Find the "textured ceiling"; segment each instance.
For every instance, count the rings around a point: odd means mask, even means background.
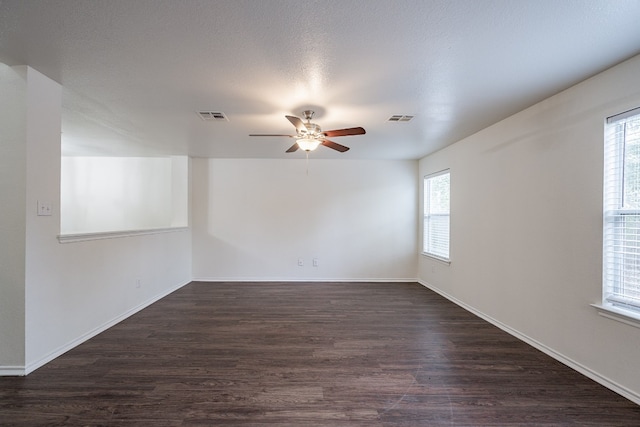
[[[321,146],[312,156],[323,158],[371,159],[416,159],[452,143],[626,59],[640,53],[640,0],[328,0],[324,1],[246,0],[213,1],[209,0],[0,0],[0,62],[10,65],[28,65],[63,84],[63,149],[66,154],[124,155],[175,154],[210,157],[263,158],[305,157],[302,153],[284,154],[293,141],[287,138],[250,138],[249,133],[292,133],[294,129],[283,115],[299,115],[309,106],[316,111],[315,121],[325,129],[362,126],[368,134],[334,139],[352,149],[343,155]],[[195,112],[202,110],[223,111],[229,122],[203,122]],[[409,123],[390,123],[386,121],[393,114],[415,114]]]

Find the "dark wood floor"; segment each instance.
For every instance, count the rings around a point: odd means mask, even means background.
[[[640,407],[581,375],[415,283],[192,283],[25,377],[0,378],[0,425],[99,425],[342,426],[640,426]]]

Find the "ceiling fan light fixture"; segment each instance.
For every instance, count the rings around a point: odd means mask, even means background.
[[[325,138],[328,138],[355,135],[363,135],[367,132],[361,127],[356,127],[323,131],[317,124],[310,122],[314,111],[306,110],[302,114],[307,121],[306,123],[296,116],[285,115],[285,117],[296,129],[296,135],[270,134],[251,134],[248,136],[266,136],[264,137],[277,136],[295,138],[296,142],[284,152],[288,153],[292,153],[300,149],[306,152],[314,151],[320,145],[335,150],[342,153],[348,151],[350,148]]]
[[[300,149],[301,149],[308,152],[316,149],[320,143],[320,141],[316,139],[310,138],[303,138],[296,141]]]

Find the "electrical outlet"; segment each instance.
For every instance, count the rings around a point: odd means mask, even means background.
[[[314,267],[318,267],[319,266],[319,262],[318,258],[313,258],[313,265]]]
[[[300,267],[304,266],[304,262],[302,258],[299,258],[298,261],[298,266],[302,266]]]

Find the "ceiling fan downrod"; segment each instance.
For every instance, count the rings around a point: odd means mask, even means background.
[[[313,110],[304,110],[303,112],[303,116],[309,123],[312,118],[313,118],[314,112]]]

